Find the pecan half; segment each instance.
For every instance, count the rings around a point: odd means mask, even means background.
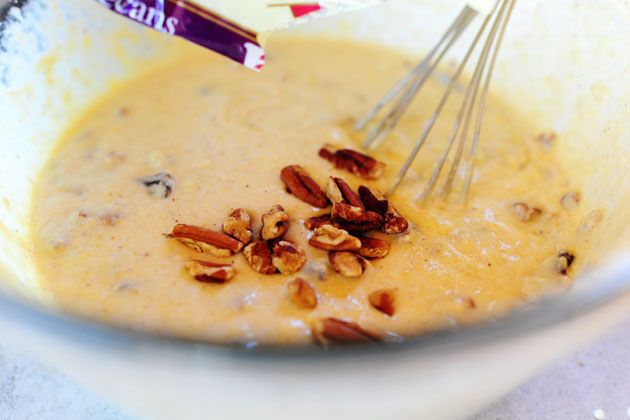
[[[120,212],[112,209],[113,210],[106,210],[95,214],[89,212],[85,210],[79,210],[78,215],[81,218],[96,218],[104,224],[109,226],[113,226],[119,223],[119,222],[126,217]]]
[[[571,191],[565,194],[564,194],[562,198],[561,199],[561,205],[567,210],[574,210],[578,205],[581,199],[581,196],[579,192],[575,191]]]
[[[225,234],[196,226],[183,224],[178,224],[173,227],[172,231],[168,236],[176,239],[185,245],[200,252],[206,252],[218,257],[228,257],[241,250],[243,246],[242,243]]]
[[[326,347],[332,344],[345,344],[368,343],[374,343],[382,341],[382,337],[377,333],[365,329],[356,323],[332,317],[328,317],[317,320],[312,327],[313,338],[322,346]]]
[[[304,309],[311,309],[316,307],[317,303],[317,297],[314,289],[308,282],[300,278],[296,278],[287,284],[290,299],[295,306]]]
[[[360,196],[367,210],[374,212],[382,216],[383,220],[382,231],[389,234],[397,234],[405,232],[408,228],[408,222],[383,195],[380,191],[366,186],[362,186],[358,188]]]
[[[230,264],[223,264],[197,260],[188,260],[184,266],[190,275],[196,280],[201,282],[216,283],[221,284],[226,282],[235,276],[236,272],[235,268]]]
[[[325,194],[320,187],[300,165],[291,165],[281,169],[281,179],[289,192],[301,200],[316,207],[322,208],[327,206],[327,199]]]
[[[330,177],[327,183],[326,190],[326,194],[332,203],[345,203],[362,209],[363,210],[365,209],[364,205],[359,196],[343,179],[335,177]]]
[[[341,251],[350,250],[355,250],[361,248],[361,243],[359,239],[349,234],[346,230],[340,229],[331,225],[324,225],[315,230],[313,235],[309,242],[310,245],[316,248],[327,250]]]
[[[382,227],[383,222],[383,217],[375,212],[369,211],[344,203],[334,203],[332,211],[332,220],[343,228],[351,231],[364,232]]]
[[[278,238],[284,235],[287,231],[289,227],[289,216],[281,205],[274,205],[267,213],[262,216],[262,224],[261,235],[264,240],[270,240]]]
[[[328,254],[330,264],[335,271],[345,277],[357,277],[362,275],[367,265],[366,259],[352,252],[342,251],[335,251]]]
[[[527,204],[522,202],[513,203],[510,207],[510,210],[515,217],[519,220],[523,222],[528,222],[538,217],[542,212],[542,210],[536,207],[531,207]]]
[[[371,293],[368,298],[370,305],[379,311],[389,316],[393,316],[395,311],[394,304],[395,301],[394,296],[394,291],[390,289],[388,290],[378,290]]]
[[[272,264],[281,274],[292,274],[300,270],[305,264],[307,260],[305,251],[295,243],[289,240],[283,239],[284,240],[275,241],[272,246]]]
[[[309,230],[314,230],[326,224],[331,224],[331,215],[328,213],[317,216],[314,216],[307,219],[304,223],[305,228]]]
[[[277,269],[272,262],[272,253],[269,244],[265,241],[254,241],[244,248],[244,256],[251,268],[260,273],[269,275],[277,273]]]
[[[556,262],[556,269],[559,273],[563,275],[567,275],[571,266],[574,262],[576,256],[572,253],[567,251],[563,251],[558,254]]]
[[[381,239],[372,237],[360,237],[361,246],[356,252],[363,257],[372,259],[381,258],[385,257],[389,252],[389,243]]]
[[[245,210],[240,208],[233,211],[223,223],[223,229],[225,233],[245,244],[248,244],[252,238],[251,222],[252,220],[250,214]]]
[[[408,228],[408,221],[404,217],[400,215],[394,207],[390,204],[382,226],[382,232],[389,234],[399,234],[405,232]]]
[[[319,150],[319,156],[331,162],[336,168],[345,170],[365,179],[375,179],[379,177],[383,174],[386,165],[365,154],[349,149],[337,149],[330,145],[326,145]]]
[[[164,172],[160,172],[160,173],[150,176],[138,179],[138,181],[144,185],[148,190],[149,194],[158,197],[162,198],[166,198],[170,196],[174,187],[174,182],[173,177],[169,174]]]

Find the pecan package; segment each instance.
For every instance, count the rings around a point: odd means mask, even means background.
[[[96,0],[101,5],[124,17],[160,32],[180,37],[214,51],[254,70],[260,70],[265,62],[264,43],[267,37],[267,33],[275,29],[291,26],[315,18],[327,16],[376,4],[383,0],[332,0],[275,2],[255,0],[106,0]]]

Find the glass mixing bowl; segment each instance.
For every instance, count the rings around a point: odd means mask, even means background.
[[[81,110],[107,91],[108,86],[128,79],[154,65],[176,59],[185,41],[152,32],[106,11],[93,1],[77,0],[0,0],[0,147],[3,161],[0,171],[0,330],[3,340],[31,352],[135,412],[164,418],[211,408],[225,414],[266,416],[295,414],[308,419],[336,410],[351,419],[393,414],[431,413],[438,418],[453,418],[495,397],[553,356],[590,337],[629,313],[628,286],[630,278],[630,49],[630,12],[624,2],[611,0],[595,2],[534,0],[518,3],[496,69],[492,89],[529,106],[520,108],[531,120],[558,132],[563,165],[575,169],[576,184],[582,185],[584,219],[596,208],[605,214],[595,234],[587,266],[568,293],[541,301],[490,324],[433,334],[382,347],[360,347],[324,352],[318,349],[234,348],[130,332],[62,313],[38,287],[31,257],[28,226],[31,195],[34,179],[65,127]],[[342,38],[367,40],[422,55],[439,35],[462,5],[461,1],[398,0],[377,7],[314,22],[293,30],[314,35],[324,33]],[[460,57],[464,51],[455,48],[450,58]],[[483,388],[476,385],[483,374]]]

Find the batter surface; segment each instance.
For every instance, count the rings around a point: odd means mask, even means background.
[[[451,126],[439,125],[391,202],[410,224],[402,234],[372,233],[390,244],[386,258],[370,259],[360,277],[345,277],[331,268],[327,252],[309,245],[312,234],[303,224],[307,218],[322,213],[286,191],[279,172],[288,165],[301,165],[323,189],[330,175],[342,178],[355,189],[362,185],[385,190],[405,158],[444,87],[439,79],[430,81],[391,137],[373,153],[387,165],[382,177],[369,181],[335,167],[317,154],[325,143],[358,150],[363,136],[352,131],[352,125],[415,61],[381,47],[321,39],[287,39],[273,41],[267,67],[259,74],[202,51],[118,89],[91,109],[66,134],[38,180],[33,211],[33,230],[40,283],[66,311],[135,329],[223,342],[293,344],[313,342],[313,326],[326,316],[354,322],[375,337],[393,338],[491,320],[544,294],[566,289],[580,259],[571,235],[577,225],[571,209],[579,204],[579,194],[554,163],[552,136],[542,136],[495,97],[488,105],[468,208],[436,202],[421,207],[413,203],[442,148]],[[254,237],[259,233],[262,215],[279,203],[290,217],[287,237],[305,251],[307,263],[296,274],[261,274],[252,269],[241,251],[225,259],[199,252],[166,235],[179,223],[199,226],[221,232],[222,223],[234,208],[246,209],[252,216]],[[224,284],[198,282],[185,267],[190,259],[233,264],[236,275]],[[301,305],[290,297],[298,286],[288,284],[299,276],[315,291],[316,304]],[[384,290],[393,300],[391,315],[375,307],[371,294]],[[167,198],[162,185],[138,182],[160,172],[171,175]],[[458,100],[448,104],[443,120],[453,122]]]

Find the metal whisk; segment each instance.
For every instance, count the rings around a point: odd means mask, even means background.
[[[447,140],[445,149],[436,163],[429,179],[421,192],[417,197],[417,201],[424,201],[429,197],[435,188],[447,160],[455,144],[456,148],[449,171],[441,189],[442,199],[449,196],[468,139],[471,120],[475,113],[475,122],[466,162],[465,174],[463,179],[462,198],[465,202],[469,192],[489,86],[499,49],[516,0],[469,1],[453,22],[437,44],[422,61],[413,68],[386,93],[379,101],[354,127],[358,130],[362,130],[374,121],[373,127],[369,131],[363,144],[364,149],[373,149],[391,132],[407,109],[420,89],[433,73],[443,58],[477,15],[486,15],[473,41],[452,77],[434,112],[427,121],[409,156],[401,168],[387,191],[386,195],[393,194],[405,176],[420,150],[425,143],[442,110],[481,39],[485,36],[485,40],[470,80],[466,88],[462,103]],[[382,110],[384,114],[381,120],[375,121]]]

